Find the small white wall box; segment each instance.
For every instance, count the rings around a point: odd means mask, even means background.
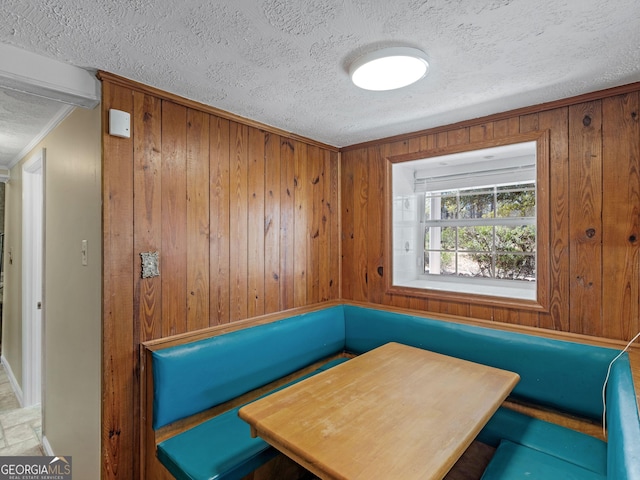
[[[126,112],[114,109],[109,109],[109,134],[115,136],[125,138],[130,138],[130,114]]]

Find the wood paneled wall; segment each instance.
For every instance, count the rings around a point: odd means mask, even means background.
[[[545,105],[465,123],[343,149],[341,164],[342,210],[342,272],[343,298],[544,328],[610,338],[629,340],[640,330],[639,308],[640,296],[640,153],[639,84],[607,92],[602,92],[555,104]],[[550,308],[543,312],[482,304],[473,300],[457,302],[434,298],[390,294],[385,291],[385,259],[384,234],[392,226],[385,224],[384,214],[387,198],[385,173],[387,157],[454,145],[476,143],[526,132],[548,130],[550,137],[549,193],[550,197],[550,240],[548,246],[550,257]]]
[[[139,344],[144,341],[333,299],[340,298],[339,157],[338,150],[260,126],[101,72],[103,83],[103,220],[104,224],[103,341],[103,479],[138,478],[139,456]],[[131,113],[131,139],[108,136],[108,110],[113,108]],[[160,252],[160,277],[141,279],[141,252]]]
[[[619,339],[630,339],[640,328],[639,314],[640,290],[640,124],[640,85],[451,126],[339,150],[103,73],[103,267],[103,398],[102,479],[136,479],[139,466],[139,344],[144,341],[296,307],[342,298]],[[451,145],[467,144],[548,129],[550,142],[550,309],[544,312],[474,303],[388,294],[385,290],[385,238],[386,157]],[[113,108],[132,113],[132,138],[124,139],[108,135],[108,110]],[[141,279],[140,252],[160,252],[160,277]]]

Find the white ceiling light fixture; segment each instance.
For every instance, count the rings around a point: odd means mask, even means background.
[[[396,89],[408,86],[425,77],[429,68],[426,54],[419,49],[408,47],[394,47],[378,50],[359,57],[351,66],[349,72],[352,82],[357,86],[366,90],[383,91]]]

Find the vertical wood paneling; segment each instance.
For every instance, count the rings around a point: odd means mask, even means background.
[[[539,130],[539,118],[537,113],[525,115],[519,117],[519,121],[520,125],[519,129],[519,133],[525,133]]]
[[[247,126],[232,122],[230,126],[231,153],[230,168],[230,216],[231,220],[230,225],[230,320],[235,321],[247,318],[248,314],[248,209],[248,140],[249,130]]]
[[[109,136],[103,127],[103,147],[108,154],[103,161],[103,189],[104,193],[103,216],[103,318],[102,439],[102,479],[109,480],[135,478],[138,468],[137,442],[139,423],[133,420],[139,410],[137,377],[131,374],[137,371],[137,347],[134,343],[134,332],[139,330],[134,313],[134,262],[132,258],[134,237],[133,166],[133,140]],[[108,109],[112,108],[133,112],[133,92],[128,89],[107,84],[103,85],[103,125],[108,125]]]
[[[468,127],[464,128],[453,130],[447,132],[447,145],[461,145],[468,144],[470,139],[470,131]]]
[[[604,320],[603,331],[605,336],[623,339],[633,337],[640,329],[639,319],[640,261],[638,250],[640,245],[640,129],[638,118],[640,111],[638,93],[631,94],[604,99],[602,105],[603,119],[603,244],[610,248],[603,249],[603,298],[608,300],[603,313]]]
[[[280,311],[280,241],[281,237],[280,228],[281,211],[280,207],[281,195],[281,171],[280,148],[280,136],[267,133],[265,137],[265,211],[264,224],[265,266],[264,270],[265,274],[264,280],[265,286],[264,290],[265,300],[265,313]]]
[[[473,318],[490,321],[494,320],[494,314],[493,307],[486,305],[482,304],[470,303],[469,308],[469,316]]]
[[[597,335],[602,329],[601,309],[602,305],[602,205],[601,101],[596,101],[569,107],[569,135],[570,189],[572,193],[570,201],[570,235],[572,246],[570,258],[570,294],[571,330],[578,333]]]
[[[569,199],[568,122],[568,108],[539,113],[539,129],[549,130],[550,165],[549,194],[550,200],[550,235],[549,246],[550,276],[549,313],[540,315],[540,327],[565,331],[569,331],[569,240]]]
[[[134,234],[133,257],[134,266],[133,279],[133,350],[142,341],[162,336],[162,323],[161,278],[157,277],[141,279],[141,252],[160,252],[162,232],[161,210],[162,206],[160,201],[162,160],[160,153],[161,149],[161,122],[162,104],[159,99],[133,91],[133,131],[137,133],[133,139],[133,184],[134,198],[133,211],[134,219],[133,230]],[[136,384],[132,391],[135,405],[142,405],[140,392]],[[134,440],[140,439],[140,452],[144,451],[144,444],[136,426],[134,432]],[[144,462],[140,461],[138,466],[134,465],[136,471],[145,467]],[[140,429],[141,435],[145,433]],[[138,362],[137,357],[134,364]]]
[[[210,325],[246,318],[253,302],[253,311],[261,311],[249,294],[256,271],[262,272],[264,311],[275,311],[328,298],[355,299],[527,325],[537,325],[572,332],[628,339],[639,329],[639,281],[640,139],[637,93],[479,124],[413,136],[390,143],[382,142],[338,153],[187,108],[136,89],[103,82],[103,125],[107,125],[109,107],[132,112],[132,139],[122,139],[103,133],[104,163],[104,218],[102,472],[103,479],[137,478],[142,457],[139,428],[138,347],[141,340],[201,327],[206,316]],[[378,281],[378,265],[384,260],[383,231],[389,227],[376,211],[383,203],[386,156],[505,137],[532,130],[550,130],[549,311],[540,313],[514,308],[498,308],[469,302],[455,302],[386,294]],[[139,253],[156,249],[161,252],[160,279],[141,280]],[[260,265],[248,265],[261,250]]]
[[[265,249],[265,132],[255,129],[249,129],[248,203],[248,256],[249,260],[248,265],[248,307],[247,316],[250,317],[264,314]]]
[[[340,154],[336,152],[329,152],[329,157],[330,179],[328,188],[325,192],[326,196],[326,211],[329,216],[328,222],[331,226],[330,233],[330,248],[328,261],[329,265],[329,299],[342,298],[342,277],[341,270],[342,260],[341,255],[342,249],[341,213]]]
[[[368,242],[367,235],[368,231],[367,227],[369,218],[367,208],[369,197],[369,169],[367,156],[365,160],[357,163],[354,170],[354,195],[353,199],[354,203],[354,246],[351,261],[354,265],[354,272],[361,288],[357,288],[353,291],[354,295],[354,300],[361,301],[368,301],[368,282],[370,273],[368,270]]]
[[[494,138],[503,138],[519,134],[520,128],[520,118],[516,116],[507,119],[501,120],[494,122]]]
[[[384,279],[384,254],[386,229],[384,225],[384,214],[387,209],[386,204],[388,200],[385,184],[386,160],[381,148],[368,148],[367,154],[369,169],[369,195],[367,205],[367,235],[369,249],[367,257],[368,287],[368,301],[376,303],[382,303],[384,299],[385,284]]]
[[[294,253],[293,257],[294,263],[294,307],[301,306],[307,304],[307,254],[310,246],[309,235],[309,227],[310,221],[308,217],[309,206],[308,201],[308,194],[310,190],[307,176],[308,172],[307,151],[306,145],[294,141],[294,240],[293,249]]]
[[[211,117],[210,122],[210,238],[210,326],[230,322],[230,121],[216,117]]]
[[[342,153],[341,170],[341,207],[342,211],[341,222],[341,230],[342,252],[341,264],[342,280],[342,294],[344,298],[350,299],[354,298],[353,290],[359,283],[354,273],[354,265],[352,261],[354,253],[354,240],[355,236],[354,229],[354,168],[356,164],[362,156],[363,150],[355,150]]]
[[[614,338],[630,339],[640,327],[640,255],[637,251],[640,246],[640,145],[638,92],[524,115],[421,135],[393,141],[368,144],[366,148],[347,148],[342,154],[342,264],[343,298],[419,309],[429,311],[462,315],[501,322]],[[409,152],[504,138],[532,131],[548,131],[549,164],[540,166],[540,174],[548,180],[548,191],[540,191],[539,207],[548,212],[548,225],[541,225],[538,234],[541,239],[539,262],[549,263],[539,274],[543,304],[548,305],[548,310],[538,311],[526,308],[503,307],[478,303],[471,296],[468,302],[444,300],[437,297],[422,298],[408,294],[388,294],[376,285],[372,271],[386,252],[380,234],[391,226],[379,225],[374,213],[378,205],[374,197],[385,167],[380,159]],[[368,194],[365,202],[359,202],[358,192],[364,189],[358,184],[359,172],[365,172],[368,179]],[[364,233],[358,230],[358,222],[366,216]],[[358,255],[366,251],[366,258],[359,264]]]
[[[422,142],[422,138],[420,137],[416,137],[408,139],[407,144],[407,153],[410,153],[419,152],[421,148]]]
[[[280,221],[280,304],[280,309],[289,309],[294,307],[294,256],[295,234],[294,220],[295,204],[295,162],[294,141],[287,139],[281,139],[281,166]]]
[[[315,146],[309,146],[307,152],[309,199],[307,217],[309,220],[308,236],[309,246],[306,257],[307,261],[307,303],[317,303],[320,299],[320,269],[321,253],[323,249],[323,245],[324,233],[322,227],[323,179],[323,174],[319,148]]]
[[[337,299],[340,294],[340,210],[339,153],[335,150],[289,138],[207,113],[191,103],[187,108],[179,99],[165,100],[144,89],[121,87],[106,81],[103,85],[103,125],[107,125],[109,107],[132,113],[132,139],[109,136],[104,129],[104,197],[103,392],[103,479],[165,478],[167,472],[145,452],[149,443],[140,439],[139,345],[141,341],[233,321],[323,300]],[[140,251],[160,251],[160,277],[141,279]]]
[[[141,280],[141,252],[158,252],[162,251],[161,238],[162,223],[161,206],[161,189],[162,169],[161,146],[161,100],[134,91],[133,129],[136,133],[133,140],[134,146],[133,158],[134,164],[134,191],[139,193],[134,197],[134,216],[136,220],[134,227],[134,262],[134,283],[136,292],[134,300],[135,316],[139,325],[140,342],[160,337],[162,332],[161,276]]]
[[[162,276],[162,306],[163,312],[162,335],[167,336],[187,331],[186,301],[185,294],[187,282],[187,213],[186,198],[187,194],[186,167],[186,122],[187,108],[165,100],[162,105],[162,165],[163,169],[162,182],[162,242],[160,271],[168,273]]]
[[[320,301],[325,301],[331,298],[331,274],[332,264],[331,260],[333,227],[331,220],[331,191],[333,178],[332,171],[331,154],[327,151],[321,151],[320,164],[322,171],[321,200],[320,225],[321,227],[321,238],[319,283],[319,293]]]
[[[209,326],[209,313],[210,303],[209,290],[210,246],[209,229],[210,221],[209,210],[210,204],[209,173],[209,129],[209,115],[189,108],[187,115],[187,154],[186,164],[187,225],[187,330],[189,331]]]
[[[470,143],[480,142],[493,139],[494,125],[492,122],[487,122],[487,123],[470,127],[469,134],[469,139]]]

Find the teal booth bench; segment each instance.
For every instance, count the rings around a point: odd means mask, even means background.
[[[151,428],[156,431],[208,410],[312,365],[313,369],[288,383],[294,383],[349,359],[343,353],[357,355],[392,341],[516,372],[522,377],[512,392],[512,399],[578,417],[600,421],[603,415],[602,390],[610,363],[619,354],[619,350],[468,324],[434,319],[416,314],[345,304],[331,306],[234,331],[150,351],[152,383],[148,390],[152,400]],[[628,355],[624,353],[612,366],[606,389],[606,441],[502,407],[493,415],[477,439],[497,449],[483,476],[483,480],[506,479],[583,479],[640,480],[640,422]],[[277,452],[260,438],[251,438],[249,426],[237,416],[239,405],[159,442],[155,454],[168,471],[179,480],[240,479],[273,458]]]

